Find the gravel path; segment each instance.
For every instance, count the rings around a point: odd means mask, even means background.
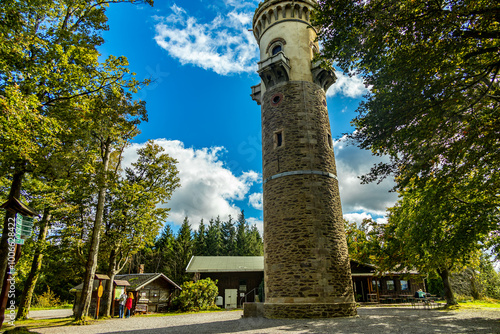
[[[74,310],[70,309],[57,309],[55,310],[34,310],[36,311],[30,310],[29,313],[29,318],[36,320],[37,319],[44,319],[63,318],[72,316]]]
[[[366,307],[357,309],[359,316],[354,318],[344,318],[305,320],[273,320],[260,318],[242,319],[242,311],[222,312],[162,317],[134,317],[127,319],[115,319],[98,322],[92,325],[63,327],[43,328],[37,329],[38,333],[56,334],[69,333],[93,334],[98,333],[124,333],[131,334],[146,333],[150,334],[163,333],[261,333],[331,333],[348,334],[367,333],[372,334],[403,333],[407,334],[436,333],[500,333],[500,309],[476,310],[446,311],[401,308],[394,308]]]

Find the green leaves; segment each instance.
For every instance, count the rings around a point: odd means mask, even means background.
[[[195,282],[189,281],[182,284],[182,290],[178,298],[182,311],[195,311],[216,309],[215,300],[218,294],[217,281],[212,281],[209,277]]]
[[[396,174],[403,177],[398,181],[403,186],[414,174],[429,175],[437,172],[450,178],[459,177],[476,168],[489,168],[495,161],[484,161],[480,158],[499,151],[499,123],[493,112],[498,109],[498,72],[500,68],[498,23],[498,17],[493,14],[497,2],[491,1],[475,2],[450,1],[443,7],[424,1],[371,1],[362,3],[345,1],[320,1],[315,23],[325,26],[319,37],[325,45],[324,56],[337,62],[344,71],[356,70],[373,89],[367,101],[359,107],[360,114],[354,121],[358,131],[354,136],[363,148],[369,148],[375,153],[390,154],[403,169]],[[379,171],[373,170],[373,176],[383,176]],[[475,151],[474,157],[465,153]],[[492,123],[495,127],[492,133]]]
[[[126,169],[124,175],[119,175],[110,184],[107,196],[107,214],[105,224],[103,243],[106,249],[113,254],[118,255],[121,261],[114,270],[119,272],[131,256],[147,246],[152,246],[158,234],[163,223],[167,219],[169,208],[165,207],[174,190],[180,186],[176,161],[166,154],[162,153],[164,149],[150,140],[144,147],[137,150],[138,158],[136,162],[132,163],[132,167]],[[164,234],[163,241],[168,242],[169,237]],[[172,233],[166,230],[167,235]]]
[[[377,0],[359,2],[320,0],[315,17],[315,23],[324,27],[319,36],[324,46],[324,57],[333,60],[346,72],[355,69],[372,91],[358,109],[359,114],[353,121],[357,131],[351,136],[362,148],[370,149],[374,154],[390,156],[391,163],[375,166],[363,179],[368,182],[395,175],[398,190],[403,198],[391,214],[406,234],[419,240],[422,247],[418,254],[422,262],[439,259],[435,249],[440,242],[451,247],[448,256],[452,262],[465,260],[489,232],[498,230],[500,182],[500,121],[498,115],[499,107],[500,41],[498,7],[497,1],[448,1],[444,2]],[[425,230],[417,230],[419,224],[434,232],[429,239],[418,239]]]

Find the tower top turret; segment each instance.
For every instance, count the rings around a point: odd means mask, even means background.
[[[273,24],[284,19],[302,21],[306,22],[312,28],[310,25],[310,14],[316,4],[316,0],[267,0],[261,2],[255,12],[253,19],[253,29],[254,35],[258,42],[260,38],[267,28],[268,28]]]
[[[326,91],[330,85],[335,82],[334,72],[321,68],[319,62],[313,62],[315,54],[319,52],[319,47],[316,39],[318,31],[311,24],[310,15],[316,4],[316,0],[267,0],[260,3],[253,16],[253,32],[260,49],[260,60],[257,71],[262,80],[261,84],[252,87],[252,98],[260,105],[261,97],[265,91],[278,84],[290,81],[303,81],[314,82]]]

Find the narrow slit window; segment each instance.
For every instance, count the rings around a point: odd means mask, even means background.
[[[276,135],[276,139],[277,145],[278,147],[282,146],[283,139],[282,137],[282,133],[280,132],[279,131]]]
[[[283,132],[281,129],[280,131],[276,131],[274,134],[274,146],[275,148],[283,146],[284,142],[284,137]]]
[[[329,147],[332,149],[333,149],[333,143],[332,138],[330,134],[327,135],[328,139],[327,137]]]

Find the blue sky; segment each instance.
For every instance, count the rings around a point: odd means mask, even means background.
[[[240,209],[244,209],[248,221],[262,229],[261,131],[260,108],[250,97],[250,87],[261,81],[255,71],[258,58],[258,47],[250,30],[253,13],[259,2],[255,0],[240,1],[232,0],[157,0],[154,7],[143,5],[120,4],[110,5],[108,12],[110,30],[102,34],[106,42],[100,49],[103,58],[111,55],[128,57],[130,70],[136,73],[138,79],[150,78],[154,81],[136,96],[146,101],[150,121],[139,126],[142,132],[125,154],[125,164],[134,160],[136,149],[150,139],[154,139],[171,155],[179,161],[181,185],[169,203],[171,211],[168,223],[176,229],[187,215],[194,229],[202,218],[206,221],[219,215],[224,221],[230,213],[235,219]],[[392,187],[391,183],[360,185],[357,177],[368,171],[371,165],[379,160],[370,154],[342,141],[343,134],[353,132],[350,121],[356,114],[355,109],[366,91],[360,79],[337,74],[337,82],[326,92],[333,137],[338,139],[335,149],[344,216],[351,221],[359,221],[364,217],[383,219],[385,208],[394,204],[397,194],[387,192]]]

